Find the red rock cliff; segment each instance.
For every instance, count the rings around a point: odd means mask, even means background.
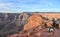
[[[31,28],[36,27],[40,25],[42,25],[43,20],[41,16],[42,15],[36,14],[34,14],[28,18],[28,23],[24,26],[24,30],[27,30]]]

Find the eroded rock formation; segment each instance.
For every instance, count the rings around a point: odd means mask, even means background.
[[[27,30],[31,28],[36,27],[40,25],[41,26],[43,26],[43,20],[41,16],[42,15],[34,14],[28,18],[28,23],[24,26],[24,30]]]

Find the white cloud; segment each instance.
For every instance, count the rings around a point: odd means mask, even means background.
[[[3,6],[1,7],[5,6],[9,6],[13,4],[14,3],[0,3],[0,6]]]
[[[54,2],[53,2],[50,0],[41,0],[41,2],[38,2],[41,4],[47,6],[54,6]]]
[[[13,3],[0,3],[0,12],[6,11],[6,12],[10,10],[10,5],[11,7]]]

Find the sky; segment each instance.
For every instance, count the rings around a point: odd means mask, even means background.
[[[60,12],[60,0],[0,0],[0,12]]]

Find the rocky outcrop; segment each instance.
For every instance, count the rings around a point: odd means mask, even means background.
[[[43,20],[41,16],[42,15],[36,14],[34,14],[28,18],[28,23],[24,26],[24,30],[27,30],[31,28],[36,27],[40,25],[41,26],[43,26]]]

